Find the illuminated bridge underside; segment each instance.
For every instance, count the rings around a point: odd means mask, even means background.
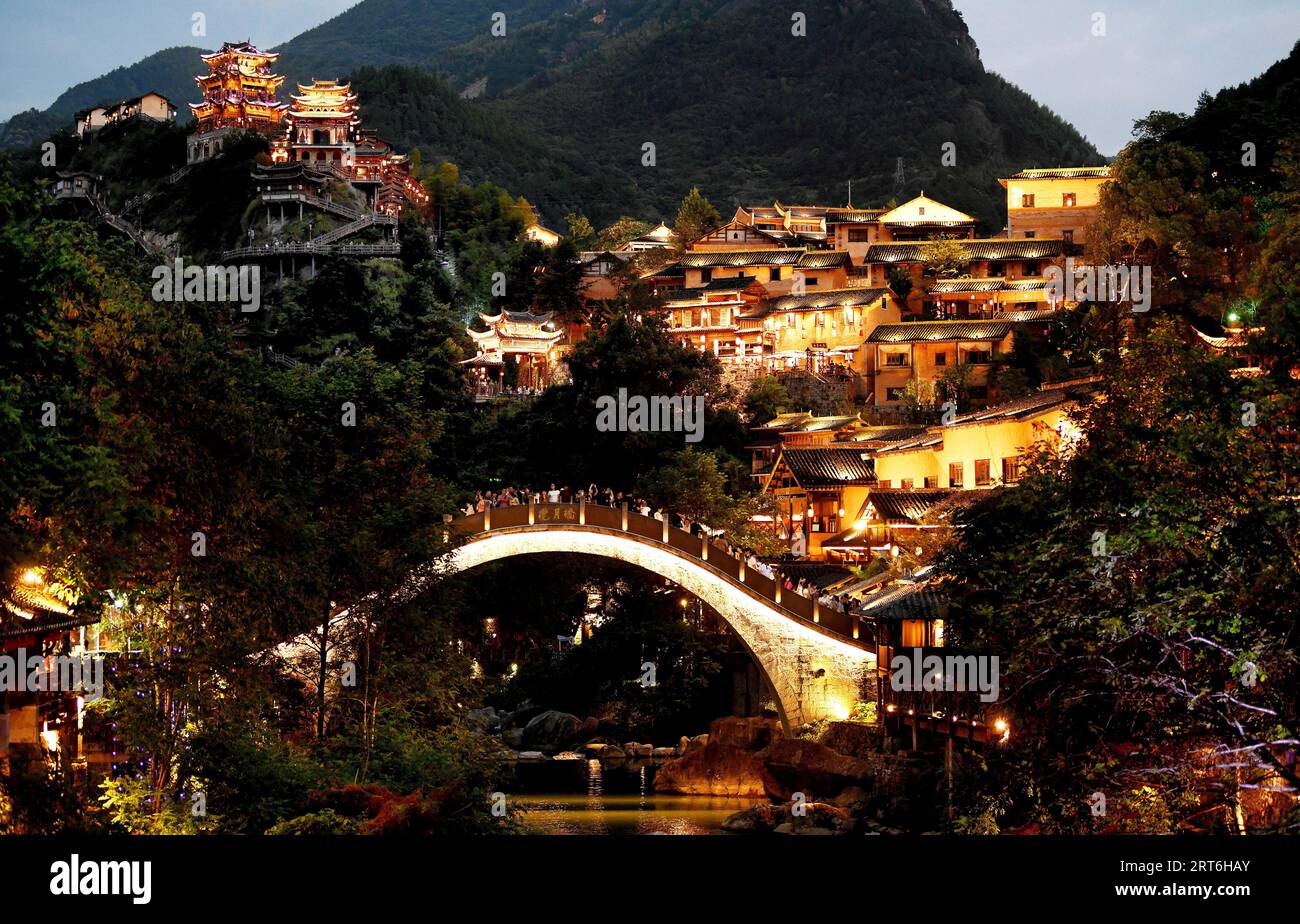
[[[800,620],[691,552],[621,529],[571,523],[546,522],[477,531],[448,557],[450,570],[463,570],[518,555],[544,553],[573,553],[600,556],[634,564],[674,582],[715,609],[745,644],[773,689],[781,718],[787,729],[824,718],[846,718],[852,704],[861,697],[862,679],[876,667],[874,654],[815,625]],[[586,512],[618,516],[618,511],[590,509]]]

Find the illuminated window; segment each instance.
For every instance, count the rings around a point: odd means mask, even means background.
[[[954,488],[960,488],[964,487],[964,480],[963,463],[957,462],[949,464],[949,487]]]
[[[903,490],[911,490],[913,487],[913,479],[902,479],[900,482],[900,488]]]
[[[938,488],[938,480],[937,476],[926,476],[923,483],[925,488],[930,489]]]
[[[1076,206],[1076,193],[1064,193],[1062,205],[1067,208]]]
[[[1002,480],[1004,484],[1013,484],[1019,481],[1020,475],[1020,461],[1018,456],[1002,458]]]
[[[1034,208],[1035,200],[1034,194],[1022,194],[1021,201],[1021,208]]]
[[[975,482],[976,486],[987,486],[991,485],[990,470],[990,460],[986,459],[977,459],[975,462]]]

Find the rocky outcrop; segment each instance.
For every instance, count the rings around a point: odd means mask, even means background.
[[[559,750],[576,740],[582,727],[582,721],[577,716],[553,710],[548,710],[535,715],[523,728],[521,742],[522,747],[540,750]]]
[[[778,784],[772,794],[787,799],[795,792],[801,792],[809,799],[815,796],[831,797],[851,785],[870,781],[879,768],[876,763],[842,754],[814,741],[799,739],[781,739],[759,754],[771,776]]]
[[[708,744],[709,739],[707,734],[702,734],[693,737],[688,740],[683,750],[683,754],[688,754],[702,749]]]
[[[656,791],[695,795],[734,796],[767,796],[778,785],[755,753],[730,745],[711,742],[700,749],[660,767],[655,777],[654,786]]]
[[[710,742],[732,745],[747,750],[756,751],[765,748],[783,736],[779,719],[763,717],[723,717],[710,723],[708,738]]]
[[[839,721],[828,723],[818,742],[846,756],[869,759],[872,755],[881,752],[882,740],[882,731],[879,727],[858,722]]]
[[[653,745],[634,742],[627,742],[622,745],[624,751],[629,758],[643,758],[652,756],[653,750]]]

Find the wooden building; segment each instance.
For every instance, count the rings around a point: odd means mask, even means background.
[[[226,43],[218,51],[201,56],[209,72],[195,77],[202,96],[201,102],[189,104],[197,126],[188,139],[188,163],[194,163],[219,154],[233,131],[254,131],[269,135],[278,132],[289,105],[275,96],[284,78],[273,72],[272,67],[279,58],[278,52],[262,52],[249,42]]]
[[[1101,188],[1111,178],[1111,169],[1107,167],[1063,167],[1042,169],[1026,169],[998,181],[1006,190],[1008,219],[1007,232],[1009,238],[1057,238],[1069,243],[1085,243],[1088,238],[1088,230],[1096,216]]]

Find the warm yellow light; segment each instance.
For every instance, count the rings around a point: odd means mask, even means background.
[[[52,752],[59,750],[59,734],[57,730],[47,730],[41,732],[41,738],[46,749]]]
[[[37,585],[41,583],[41,578],[39,572],[34,569],[28,569],[23,574],[21,579],[24,584],[31,585]]]

